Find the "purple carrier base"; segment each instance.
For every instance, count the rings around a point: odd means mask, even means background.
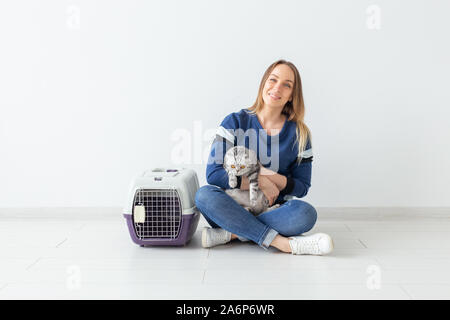
[[[197,211],[193,214],[181,215],[182,219],[181,223],[180,230],[176,238],[160,238],[154,239],[142,240],[136,237],[132,216],[128,214],[123,214],[127,221],[128,228],[133,242],[141,246],[182,246],[186,244],[191,239],[197,228],[200,216],[199,212]]]

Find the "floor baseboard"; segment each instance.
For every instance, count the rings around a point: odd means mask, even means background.
[[[370,219],[381,220],[385,218],[397,219],[426,218],[434,218],[450,219],[450,207],[316,207],[319,218],[324,219],[336,220],[345,219],[357,220],[362,219]],[[122,218],[122,208],[118,207],[28,207],[24,208],[15,207],[13,208],[0,208],[0,219],[35,218],[45,218],[77,220],[78,219],[105,219]]]
[[[381,220],[387,218],[392,219],[399,218],[397,219],[426,218],[437,218],[450,219],[450,207],[317,207],[318,216],[322,218],[333,219],[349,219],[353,220],[364,219],[377,219]]]

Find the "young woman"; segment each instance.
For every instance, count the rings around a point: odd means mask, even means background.
[[[321,233],[305,236],[300,235],[311,230],[317,219],[316,209],[308,203],[292,197],[300,198],[306,195],[310,186],[312,162],[311,134],[304,122],[305,109],[303,99],[300,75],[294,64],[284,60],[279,60],[270,65],[262,77],[256,101],[252,107],[230,114],[223,120],[213,144],[206,171],[208,185],[201,187],[196,194],[196,205],[212,228],[206,227],[202,232],[202,246],[207,248],[226,243],[237,238],[242,241],[251,240],[266,249],[271,245],[283,252],[295,254],[310,254],[321,255],[329,253],[333,250],[333,241],[329,235]],[[258,179],[259,187],[269,201],[269,205],[280,204],[278,208],[256,216],[245,209],[225,193],[224,189],[229,189],[228,176],[223,166],[223,157],[227,149],[242,140],[247,148],[251,147],[248,139],[238,139],[236,132],[245,132],[250,130],[256,131],[256,151],[262,164]],[[261,161],[262,144],[265,144],[263,149],[270,152],[270,165],[276,164],[275,171],[268,169],[268,165]],[[248,191],[249,185],[246,177],[241,177],[236,188]]]

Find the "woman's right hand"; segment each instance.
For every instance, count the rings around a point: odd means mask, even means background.
[[[278,197],[279,193],[280,192],[278,188],[270,179],[263,175],[259,175],[258,178],[258,184],[261,191],[262,191],[269,202],[269,207],[272,206],[275,201]]]

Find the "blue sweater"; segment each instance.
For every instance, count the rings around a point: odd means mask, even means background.
[[[217,130],[215,140],[213,141],[206,170],[206,178],[208,183],[229,190],[228,175],[223,166],[223,159],[226,151],[230,148],[237,145],[244,146],[255,151],[261,164],[265,167],[287,177],[287,185],[280,193],[276,202],[283,202],[286,195],[294,196],[300,198],[306,195],[311,184],[312,158],[313,158],[311,144],[309,138],[304,152],[299,154],[298,143],[295,142],[296,138],[296,122],[286,120],[282,129],[277,135],[267,135],[255,114],[251,114],[247,109],[243,109],[238,112],[232,113],[226,116]],[[298,157],[302,158],[299,165],[296,161]],[[237,187],[240,187],[240,178]]]

